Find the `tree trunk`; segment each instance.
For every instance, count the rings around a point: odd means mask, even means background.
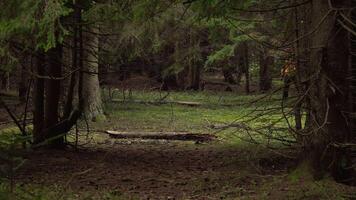
[[[101,94],[99,82],[98,71],[99,61],[98,56],[99,58],[99,39],[97,33],[99,32],[98,28],[91,28],[91,33],[87,33],[85,37],[87,42],[85,46],[85,59],[83,79],[83,95],[85,98],[83,107],[85,116],[88,120],[95,120],[99,117],[103,117],[103,112]]]
[[[249,64],[249,53],[248,46],[247,42],[244,42],[243,45],[243,52],[244,62],[243,62],[245,74],[245,90],[248,95],[250,92],[250,81]]]
[[[189,85],[187,89],[195,90],[199,90],[200,88],[200,74],[201,68],[199,64],[200,63],[194,62],[193,66],[190,66],[189,69]]]
[[[177,83],[177,79],[176,75],[168,75],[164,77],[162,81],[162,87],[161,89],[165,91],[171,90],[175,90],[180,88],[178,82]]]
[[[259,83],[260,91],[264,92],[270,90],[272,86],[272,81],[271,72],[270,72],[272,67],[274,63],[274,58],[268,54],[266,50],[265,50],[261,52],[260,59],[260,79]]]
[[[350,108],[351,112],[350,121],[352,135],[354,136],[354,142],[356,142],[356,92],[356,37],[354,34],[350,34],[350,52],[351,56],[350,63],[349,71],[350,79]],[[351,18],[353,22],[356,22],[356,11],[354,8],[351,13]],[[355,7],[356,6],[356,2],[354,0],[351,6]]]
[[[230,84],[236,84],[236,82],[233,75],[234,70],[227,66],[223,66],[222,69],[223,74],[224,78],[224,81]]]
[[[243,74],[242,69],[239,68],[236,74],[236,84],[240,86],[241,84],[242,77],[244,73]]]
[[[33,117],[33,133],[34,143],[37,144],[43,142],[44,138],[42,134],[42,133],[44,126],[44,89],[45,87],[43,78],[37,77],[35,81],[35,86],[33,92],[33,99],[34,104]],[[37,70],[37,75],[42,76],[45,74],[45,58],[43,53],[38,53],[37,56],[36,60]]]
[[[45,129],[49,129],[55,126],[59,121],[59,104],[61,93],[61,82],[60,78],[62,73],[62,53],[63,49],[62,45],[58,44],[55,48],[50,49],[47,53],[48,61],[48,76],[51,78],[47,82],[46,94],[45,113]],[[55,135],[56,138],[51,141],[51,144],[55,147],[62,147],[64,144],[64,137]]]
[[[304,154],[302,162],[307,164],[315,178],[322,178],[325,174],[330,174],[337,180],[342,181],[346,178],[350,178],[350,170],[343,166],[344,161],[347,160],[346,155],[340,145],[350,142],[350,132],[347,120],[344,114],[349,111],[347,106],[348,98],[348,82],[346,78],[349,62],[348,34],[345,29],[341,28],[334,16],[334,12],[330,12],[330,8],[327,1],[323,0],[315,0],[309,5],[311,9],[310,20],[311,18],[310,30],[317,26],[322,22],[320,26],[311,37],[311,44],[312,48],[310,54],[310,66],[308,74],[312,74],[311,80],[313,86],[309,91],[311,109],[310,113],[313,119],[310,123],[311,127],[311,131],[309,135],[303,138],[304,142]],[[332,6],[339,7],[347,7],[349,0],[340,0]]]
[[[295,44],[295,54],[296,54],[294,59],[296,64],[296,68],[300,68],[301,66],[300,58],[299,54],[300,48],[300,41],[298,40],[300,33],[299,35],[300,30],[299,23],[300,19],[299,14],[297,6],[294,10],[294,15],[295,39],[297,40]],[[302,100],[297,99],[297,102],[294,108],[295,128],[297,132],[302,130]],[[302,87],[301,82],[302,74],[300,73],[296,73],[295,78],[295,83],[298,95],[300,96],[300,99],[303,95],[302,92]],[[293,2],[296,3],[298,2]],[[302,71],[301,69],[300,72]]]
[[[73,109],[73,104],[75,97],[75,87],[77,84],[77,73],[72,70],[77,70],[78,66],[78,43],[79,29],[78,27],[81,20],[81,13],[80,15],[81,10],[77,4],[74,4],[74,14],[73,12],[74,23],[76,24],[73,28],[73,34],[72,43],[71,54],[72,52],[71,59],[72,57],[71,64],[71,68],[72,72],[67,94],[66,104],[64,108],[64,117],[67,118],[69,117]]]

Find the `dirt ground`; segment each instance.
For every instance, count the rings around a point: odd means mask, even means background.
[[[274,177],[281,177],[286,173],[287,163],[274,161],[269,158],[262,158],[250,162],[251,153],[238,148],[227,147],[214,144],[196,144],[188,142],[160,141],[145,141],[115,140],[108,144],[102,144],[102,148],[59,151],[57,150],[36,151],[27,155],[28,160],[16,177],[17,182],[44,185],[59,185],[82,195],[89,193],[100,196],[102,191],[108,191],[115,194],[124,195],[129,199],[233,199],[241,197],[243,199],[253,199],[256,194],[255,188]]]

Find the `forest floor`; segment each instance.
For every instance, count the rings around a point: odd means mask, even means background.
[[[101,143],[95,148],[62,151],[54,150],[49,150],[36,151],[28,155],[26,163],[18,173],[16,177],[16,182],[23,186],[30,185],[29,192],[33,188],[52,191],[52,194],[45,194],[54,199],[169,199],[278,199],[282,200],[287,199],[355,199],[356,190],[354,188],[338,184],[330,180],[316,182],[312,182],[302,177],[295,177],[287,170],[293,167],[294,161],[278,155],[259,147],[247,145],[228,146],[220,143],[204,144],[197,144],[190,142],[183,142],[147,140],[115,140],[107,138],[106,143]]]
[[[287,163],[285,159],[266,157],[261,157],[257,160],[250,157],[251,152],[242,149],[210,144],[185,144],[181,142],[133,141],[128,140],[124,142],[115,142],[106,148],[94,149],[83,149],[76,151],[37,151],[28,157],[28,162],[19,173],[17,180],[26,183],[45,186],[51,185],[64,186],[70,191],[77,193],[80,197],[101,196],[106,192],[129,199],[229,199],[233,198],[258,199],[264,195],[269,196],[269,189],[263,194],[256,190],[262,185],[275,179],[285,179]],[[285,185],[281,185],[282,189],[286,190]]]
[[[73,145],[64,150],[41,150],[31,151],[24,154],[25,162],[14,176],[18,199],[257,199],[356,199],[356,188],[338,184],[331,180],[312,181],[302,173],[293,171],[296,162],[294,149],[280,149],[276,151],[260,145],[246,143],[241,140],[241,131],[234,128],[215,130],[212,125],[226,125],[254,110],[278,105],[270,103],[278,96],[271,97],[269,103],[262,103],[246,104],[262,95],[239,96],[229,93],[211,93],[179,92],[171,93],[164,99],[171,103],[162,103],[161,98],[166,93],[134,91],[124,102],[106,102],[106,119],[98,119],[94,122],[89,122],[89,135],[87,131],[86,123],[82,122],[79,127],[80,134],[78,148],[74,148],[75,134],[68,135],[67,139]],[[167,133],[172,132],[204,133],[216,136],[215,141],[199,143],[191,141],[132,139],[114,139],[105,134],[106,129],[128,133],[147,132]],[[254,120],[254,125],[265,123],[278,118],[277,114],[270,114]],[[175,101],[199,102],[198,106],[174,104]],[[120,93],[114,99],[123,99]]]

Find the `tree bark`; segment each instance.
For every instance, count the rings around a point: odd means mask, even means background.
[[[33,92],[34,103],[33,117],[34,115],[33,124],[33,133],[34,143],[37,144],[43,142],[44,138],[42,134],[42,133],[44,126],[44,89],[45,87],[43,78],[37,77],[35,81],[35,86]],[[37,74],[42,77],[45,73],[45,57],[43,53],[37,53],[36,63],[37,67]]]
[[[274,63],[274,58],[271,56],[267,54],[269,53],[265,50],[263,50],[260,55],[260,67],[259,71],[260,79],[259,83],[260,91],[264,92],[269,90],[272,88],[272,84],[271,69]]]
[[[296,63],[296,68],[298,68],[301,66],[299,53],[300,49],[300,41],[298,40],[300,33],[299,23],[300,19],[299,14],[297,6],[294,10],[294,14],[295,34],[295,39],[297,40],[295,44],[295,57],[294,59]],[[297,102],[294,108],[295,128],[298,132],[302,130],[302,100],[297,99]],[[295,78],[295,83],[298,95],[301,97],[303,96],[302,91],[301,79],[302,75],[301,73],[296,73]]]
[[[249,51],[247,42],[244,42],[243,45],[243,54],[244,60],[243,64],[244,62],[245,78],[245,90],[248,95],[250,92],[250,81],[249,64]]]
[[[200,88],[200,76],[201,70],[200,63],[194,62],[194,64],[193,65],[189,67],[189,85],[187,89],[195,90],[199,90]]]
[[[354,136],[353,141],[356,142],[356,91],[356,37],[354,34],[350,34],[350,52],[351,56],[350,63],[349,71],[350,79],[350,88],[349,86],[350,92],[350,109],[351,111],[350,118],[351,134]],[[356,23],[356,11],[354,8],[351,13],[351,20]],[[356,6],[356,2],[354,0],[352,4],[352,7]]]
[[[51,49],[47,52],[48,62],[48,76],[51,78],[47,80],[46,96],[45,111],[45,129],[49,129],[57,124],[59,119],[59,104],[61,92],[61,81],[57,78],[60,78],[62,73],[62,54],[63,48],[61,44],[57,44],[57,46]],[[64,137],[58,136],[54,136],[57,137],[50,142],[55,147],[60,147],[64,145]]]
[[[243,74],[245,77],[245,91],[248,95],[250,92],[250,83],[249,64],[249,55],[248,44],[247,42],[243,42],[237,46],[235,50],[235,55],[233,59],[233,62],[236,62],[237,66],[237,70],[236,68],[237,74],[236,81],[239,86]]]
[[[349,42],[347,31],[340,27],[334,15],[334,11],[330,11],[328,1],[320,0],[315,0],[310,4],[311,14],[309,15],[311,22],[309,30],[319,27],[311,37],[311,42],[310,63],[309,74],[313,75],[307,78],[311,79],[313,85],[308,92],[308,96],[310,96],[311,116],[314,120],[310,120],[311,129],[309,134],[303,138],[304,142],[304,152],[302,162],[306,162],[315,178],[321,178],[328,174],[332,175],[337,180],[342,181],[346,178],[350,178],[350,169],[346,169],[342,162],[348,159],[345,153],[339,144],[344,144],[350,142],[350,133],[349,126],[344,114],[349,111],[347,105],[349,92],[347,79],[345,77],[348,71],[349,50],[348,46]],[[336,3],[332,1],[336,7],[346,7],[350,5],[348,0],[341,0]]]
[[[83,110],[86,118],[90,120],[96,120],[97,117],[103,116],[103,112],[101,94],[99,82],[98,71],[99,61],[98,56],[99,58],[99,39],[97,33],[99,32],[98,28],[91,28],[91,33],[87,33],[85,37],[87,42],[85,46],[85,59],[83,79],[83,96],[85,97]]]
[[[74,24],[73,31],[72,45],[71,52],[72,52],[71,59],[72,57],[71,64],[71,68],[72,72],[68,90],[67,95],[66,104],[64,108],[64,114],[65,118],[69,117],[73,109],[73,103],[75,96],[75,86],[78,84],[77,75],[79,73],[72,71],[77,69],[79,65],[78,58],[78,43],[79,27],[78,27],[81,20],[81,13],[80,15],[81,10],[77,4],[78,3],[74,4],[74,11],[73,15],[75,26]]]

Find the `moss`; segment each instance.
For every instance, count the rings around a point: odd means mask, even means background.
[[[5,128],[4,128],[0,130],[0,135],[3,134],[11,134],[15,135],[17,134],[21,134],[21,133],[20,129],[16,126],[11,127]],[[32,133],[33,129],[33,125],[30,125],[26,127],[26,132],[28,133]]]

